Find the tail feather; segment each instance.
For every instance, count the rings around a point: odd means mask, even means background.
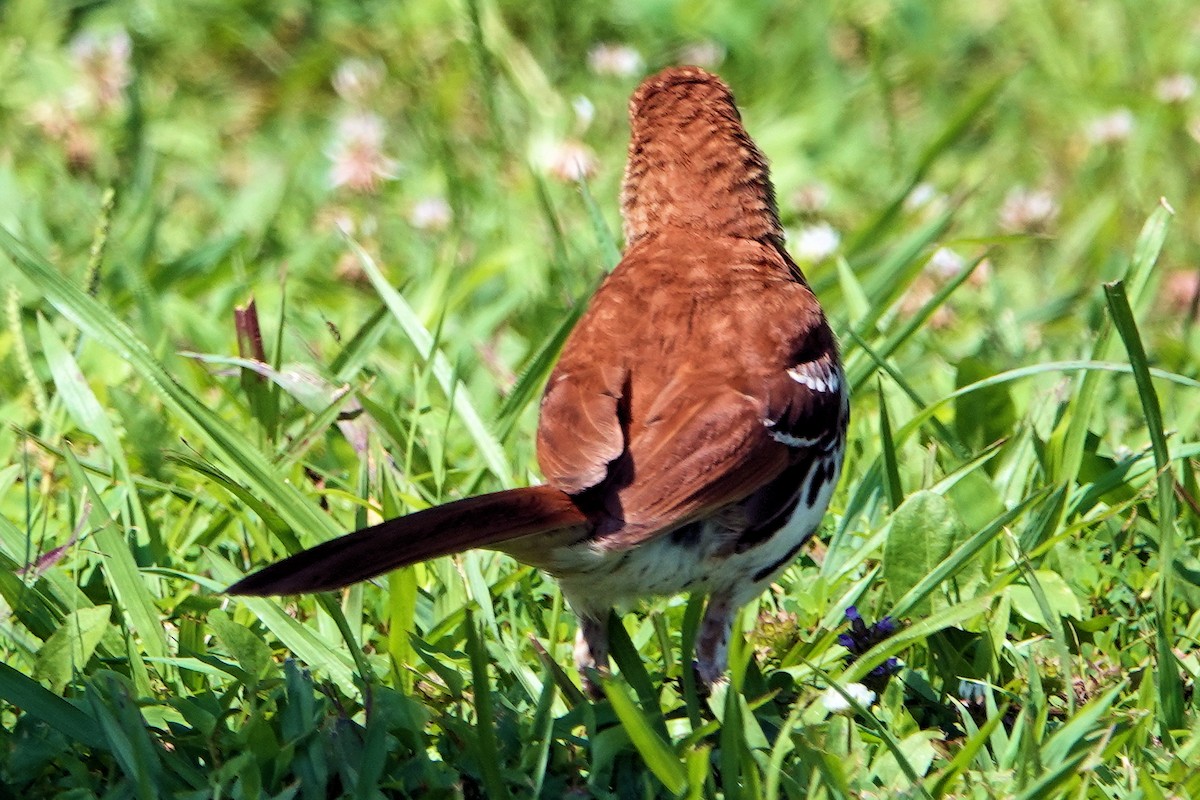
[[[408,565],[469,549],[492,546],[523,536],[585,524],[589,521],[567,494],[547,486],[536,486],[502,491],[456,501],[390,520],[323,543],[268,566],[234,584],[226,591],[236,595],[273,595],[332,590]]]

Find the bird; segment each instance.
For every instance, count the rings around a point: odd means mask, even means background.
[[[698,67],[677,65],[645,79],[629,99],[630,140],[621,191],[624,249],[619,263],[600,285],[564,345],[541,397],[536,443],[544,483],[465,498],[385,521],[318,545],[250,574],[227,590],[234,595],[284,595],[337,589],[407,565],[476,548],[497,550],[553,576],[578,620],[574,656],[582,685],[592,696],[603,696],[596,677],[607,673],[611,613],[648,597],[702,593],[707,600],[695,641],[693,669],[708,690],[725,678],[733,617],[791,564],[824,517],[842,469],[850,410],[849,391],[834,333],[802,270],[788,254],[766,159],[745,129],[733,95],[724,80]]]

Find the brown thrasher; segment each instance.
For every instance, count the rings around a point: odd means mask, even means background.
[[[621,262],[601,286],[565,345],[542,398],[536,451],[547,483],[468,498],[390,520],[317,546],[260,570],[230,588],[233,594],[268,595],[335,589],[412,563],[473,548],[495,549],[553,575],[580,621],[574,655],[586,688],[596,691],[587,673],[608,666],[608,617],[614,604],[650,595],[700,592],[709,595],[696,646],[698,675],[707,686],[722,678],[733,615],[788,566],[822,519],[841,470],[849,411],[848,392],[834,337],[804,276],[786,252],[766,161],[745,130],[727,85],[695,66],[666,69],[645,81],[630,99],[631,139],[621,198],[626,246]]]

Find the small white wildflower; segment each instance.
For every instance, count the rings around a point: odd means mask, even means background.
[[[643,68],[643,58],[637,50],[628,45],[613,43],[603,43],[595,46],[588,52],[588,65],[592,72],[599,76],[629,77],[639,74]]]
[[[409,215],[409,221],[412,226],[420,230],[433,231],[442,231],[452,222],[452,209],[446,200],[439,196],[431,196],[420,199],[411,209]]]
[[[846,714],[853,713],[853,708],[844,696],[835,687],[830,687],[822,695],[822,703],[829,712],[835,714]],[[876,693],[861,683],[849,683],[844,688],[845,694],[849,696],[862,707],[869,707],[876,699]]]
[[[1180,104],[1191,98],[1196,93],[1197,83],[1194,77],[1184,72],[1162,77],[1156,84],[1155,91],[1158,100],[1166,104]]]
[[[376,189],[380,180],[395,178],[396,162],[383,154],[382,148],[385,131],[383,119],[377,115],[363,112],[350,114],[339,121],[334,140],[329,151],[331,162],[330,182],[336,188],[344,187],[356,192],[370,192]]]
[[[594,105],[590,99],[583,95],[578,95],[572,99],[571,103],[576,119],[576,129],[581,132],[587,129],[591,124],[594,119],[595,113],[595,109]]]
[[[927,268],[938,276],[944,278],[950,278],[961,272],[965,265],[965,259],[950,248],[941,247],[933,253],[928,263]]]
[[[590,148],[580,142],[572,140],[564,140],[548,148],[542,162],[547,171],[559,180],[566,182],[573,182],[594,176],[598,165],[596,157]]]
[[[822,222],[814,225],[804,227],[798,233],[792,248],[794,254],[798,259],[811,263],[816,263],[824,260],[837,251],[841,240],[840,234],[831,226],[827,223]]]
[[[828,187],[819,181],[813,181],[801,186],[792,196],[792,202],[796,210],[804,214],[814,214],[823,211],[829,205],[830,195]]]
[[[79,33],[69,44],[69,51],[74,62],[87,84],[87,93],[99,108],[104,109],[114,106],[132,79],[131,59],[132,43],[128,33],[121,28],[105,35],[88,32]]]
[[[704,40],[685,45],[679,52],[679,63],[688,64],[710,69],[717,67],[723,62],[726,54],[725,48],[719,43],[712,40]]]
[[[1057,218],[1059,207],[1052,194],[1045,190],[1029,190],[1023,187],[1016,187],[1007,194],[999,213],[1000,225],[1010,232],[1029,233],[1045,232]]]
[[[376,62],[370,62],[356,58],[349,58],[339,64],[331,80],[332,85],[337,94],[345,101],[354,104],[362,104],[379,89],[383,81],[383,68]]]
[[[938,198],[939,194],[933,185],[928,183],[922,182],[913,187],[913,188],[906,197],[903,204],[904,209],[909,212],[914,212],[924,208],[933,202]]]
[[[1088,138],[1092,143],[1101,145],[1118,144],[1127,141],[1132,133],[1134,125],[1134,115],[1127,107],[1114,110],[1110,113],[1094,119],[1087,125],[1086,132]]]
[[[1122,444],[1117,444],[1113,446],[1113,456],[1118,462],[1127,460],[1132,458],[1136,455],[1135,451],[1126,445]]]

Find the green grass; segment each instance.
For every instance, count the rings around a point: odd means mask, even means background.
[[[1163,100],[1160,79],[1200,73],[1199,15],[1187,0],[963,4],[858,2],[785,4],[559,3],[176,4],[150,0],[104,4],[11,3],[0,9],[0,181],[0,647],[0,797],[269,797],[1179,798],[1200,796],[1200,486],[1200,335],[1196,321],[1200,97]],[[696,42],[714,42],[750,130],[770,159],[791,243],[819,221],[841,233],[836,255],[805,267],[839,333],[854,394],[848,465],[819,540],[741,620],[727,688],[698,695],[689,665],[701,606],[685,598],[658,599],[620,617],[605,700],[584,700],[570,666],[574,621],[552,581],[501,556],[479,552],[411,567],[337,596],[230,600],[219,591],[250,569],[376,518],[536,479],[533,436],[540,385],[585,299],[617,257],[627,95],[641,78]],[[329,185],[338,122],[357,108],[380,115],[392,175],[361,194]],[[79,36],[122,30],[132,41],[126,81],[80,62]],[[892,614],[900,629],[851,662],[837,639],[851,604],[870,622]],[[874,702],[833,715],[825,704],[893,657],[902,665]],[[581,140],[597,158],[585,185],[557,178],[545,159],[564,138]],[[646,65],[631,75],[597,74],[587,54],[603,41],[632,45]],[[373,64],[382,80],[348,99],[330,81],[349,57]],[[1045,189],[1056,212],[1014,218],[1011,191]],[[419,226],[410,215],[428,197],[445,198],[445,225]],[[589,125],[573,107],[581,96],[595,109]],[[261,345],[243,312],[254,298]]]

